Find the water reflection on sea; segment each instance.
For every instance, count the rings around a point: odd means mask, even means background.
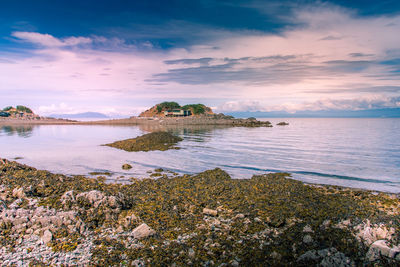
[[[294,178],[308,182],[333,184],[394,192],[400,192],[400,141],[397,134],[400,129],[400,119],[285,119],[291,125],[271,128],[255,128],[212,126],[114,126],[84,125],[26,125],[0,126],[0,157],[9,158],[24,157],[18,161],[38,168],[66,174],[87,174],[93,171],[109,171],[114,173],[112,179],[122,175],[126,177],[146,177],[149,170],[160,167],[180,173],[195,173],[217,167],[224,169],[235,178],[250,177],[254,174],[279,171],[291,172]],[[165,130],[185,138],[180,144],[181,150],[142,152],[127,152],[100,145],[128,138],[132,138],[145,133],[159,130]],[[134,167],[128,171],[120,169],[123,163],[129,163]],[[270,119],[275,124],[283,119]]]

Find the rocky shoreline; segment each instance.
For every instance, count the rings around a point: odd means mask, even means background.
[[[232,118],[228,116],[212,115],[207,116],[193,117],[159,118],[157,117],[152,118],[142,117],[132,117],[124,119],[113,119],[93,121],[79,121],[64,119],[43,118],[37,119],[30,119],[0,118],[0,125],[16,125],[20,124],[45,125],[61,125],[65,124],[76,125],[137,125],[151,127],[155,127],[159,126],[163,127],[174,126],[205,126],[250,127],[274,127],[269,121],[259,121],[253,118],[241,119]]]
[[[0,263],[6,266],[49,265],[150,266],[157,265],[180,266],[192,265],[201,266],[243,266],[247,265],[292,266],[392,266],[400,264],[400,195],[374,192],[331,186],[309,185],[290,179],[289,174],[281,173],[254,176],[250,179],[231,179],[228,174],[219,169],[209,170],[199,174],[168,177],[160,171],[160,179],[135,179],[128,185],[105,183],[105,176],[94,179],[78,176],[71,177],[40,170],[0,158]]]

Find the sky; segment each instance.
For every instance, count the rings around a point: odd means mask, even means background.
[[[365,110],[400,107],[400,1],[344,1],[279,1],[237,0],[233,1],[185,0],[136,1],[112,0],[61,1],[44,0],[28,1],[2,1],[0,12],[0,107],[20,104],[28,106],[41,115],[95,111],[112,116],[135,115],[161,101],[176,101],[181,104],[204,103],[218,112],[259,111],[263,112],[284,111],[292,113],[307,110],[315,111],[338,110]]]

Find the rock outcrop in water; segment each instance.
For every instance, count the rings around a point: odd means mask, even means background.
[[[104,178],[90,179],[80,176],[71,177],[42,171],[28,166],[0,159],[0,261],[4,265],[94,265],[112,266],[121,264],[141,266],[165,265],[228,266],[282,265],[289,266],[361,266],[366,265],[395,266],[400,264],[400,202],[399,195],[368,192],[332,186],[312,186],[287,178],[288,174],[280,173],[254,176],[250,179],[231,179],[227,173],[219,169],[210,170],[196,175],[186,175],[169,178],[134,180],[128,185],[104,183]]]
[[[286,122],[285,122],[280,122],[276,124],[279,126],[286,126],[290,124]]]
[[[170,149],[179,149],[175,146],[178,142],[183,140],[182,138],[175,136],[167,132],[154,132],[152,133],[146,134],[132,139],[128,139],[120,141],[115,142],[110,144],[105,144],[108,146],[120,149],[131,152],[138,151],[146,151],[159,150],[164,151]]]

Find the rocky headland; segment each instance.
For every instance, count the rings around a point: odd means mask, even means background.
[[[168,176],[160,169],[158,179],[132,179],[130,184],[107,184],[103,176],[93,179],[80,176],[66,176],[37,169],[0,158],[0,261],[2,265],[67,266],[75,265],[134,266],[263,266],[395,266],[400,264],[400,195],[359,190],[332,186],[310,185],[291,179],[288,173],[279,173],[256,175],[249,179],[233,179],[221,169],[215,169],[194,175]]]

